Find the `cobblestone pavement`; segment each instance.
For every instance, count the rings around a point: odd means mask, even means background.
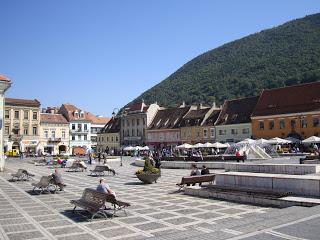
[[[20,240],[25,239],[72,239],[79,240],[86,239],[217,239],[319,239],[320,231],[316,229],[320,222],[320,208],[303,208],[295,207],[284,209],[273,209],[209,199],[199,198],[184,195],[177,191],[176,183],[180,181],[182,176],[189,174],[189,170],[177,170],[163,169],[161,179],[155,184],[147,185],[141,184],[134,174],[137,167],[131,165],[131,160],[124,160],[124,166],[120,167],[118,162],[109,163],[120,174],[115,176],[107,175],[106,179],[111,188],[116,192],[119,199],[130,202],[132,206],[128,209],[128,217],[120,212],[116,217],[107,219],[99,218],[88,222],[88,215],[83,211],[76,215],[72,213],[72,206],[69,201],[80,197],[84,188],[95,188],[99,178],[88,176],[89,172],[82,172],[74,173],[61,169],[64,180],[67,185],[65,191],[54,194],[47,194],[35,195],[31,193],[31,182],[37,181],[42,175],[48,175],[53,171],[53,167],[43,166],[35,166],[27,161],[8,159],[7,164],[7,171],[0,174],[0,239]],[[24,168],[36,175],[33,181],[17,182],[9,182],[11,172],[15,172],[19,168]]]

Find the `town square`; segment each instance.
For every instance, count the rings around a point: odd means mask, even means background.
[[[3,14],[0,26],[2,30],[0,68],[0,240],[13,240],[150,239],[169,240],[224,239],[241,240],[266,239],[319,240],[320,236],[320,21],[319,6],[315,0],[293,2],[288,0],[261,2],[250,1],[195,1],[188,0],[138,1],[42,1],[2,0],[0,4]]]

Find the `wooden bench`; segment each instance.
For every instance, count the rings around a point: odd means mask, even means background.
[[[74,161],[70,167],[69,168],[68,172],[72,172],[70,171],[77,172],[82,171],[82,172],[87,170],[87,168],[81,163],[77,161]]]
[[[116,212],[122,210],[123,210],[126,216],[127,216],[126,209],[127,207],[131,206],[131,204],[123,201],[117,200],[115,196],[111,194],[106,194],[106,202],[111,203],[111,204],[113,207],[113,212],[112,217],[114,217]]]
[[[34,162],[35,166],[42,166],[47,165],[47,160],[43,158],[39,159],[35,159]]]
[[[92,170],[90,170],[90,175],[93,176],[91,175],[99,176],[103,175],[104,177],[105,173],[105,166],[101,165],[96,165],[94,169]]]
[[[208,182],[212,184],[215,178],[215,174],[206,174],[208,175],[203,175],[189,176],[183,177],[180,183],[175,184],[177,185],[181,188],[178,190],[180,190],[186,185],[199,183],[200,184],[204,182]]]
[[[97,215],[99,214],[107,218],[106,212],[106,208],[105,203],[107,202],[112,204],[113,208],[113,212],[112,217],[114,217],[115,213],[120,210],[123,210],[127,216],[125,209],[130,206],[130,204],[119,200],[117,200],[115,196],[110,194],[102,193],[93,189],[86,188],[83,192],[82,196],[80,199],[76,200],[72,200],[69,202],[75,206],[72,212],[76,213],[75,212],[76,207],[80,207],[84,209],[92,214],[91,220]]]
[[[83,192],[82,196],[80,199],[76,200],[72,200],[69,202],[75,206],[73,212],[75,213],[76,206],[86,210],[87,211],[92,214],[91,220],[97,215],[99,214],[107,218],[107,216],[104,210],[105,210],[106,194],[97,191],[92,189],[86,188]]]
[[[37,188],[40,191],[39,194],[44,193],[42,192],[46,191],[50,193],[51,193],[51,190],[56,191],[56,187],[55,186],[51,184],[51,182],[53,178],[50,176],[42,176],[39,182],[37,183],[32,183],[33,188],[34,187],[32,191],[35,192]],[[51,188],[53,189],[50,189]]]
[[[11,180],[13,181],[16,177],[17,181],[21,181],[24,180],[26,181],[35,176],[27,171],[28,170],[22,169],[18,169],[17,173],[15,173],[11,174],[12,178]]]
[[[91,177],[92,175],[97,176],[104,176],[105,174],[105,172],[112,173],[114,175],[116,174],[115,170],[106,165],[96,165],[94,169],[89,171],[92,173],[90,173]]]

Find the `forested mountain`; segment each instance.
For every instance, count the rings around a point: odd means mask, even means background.
[[[320,80],[320,13],[318,14],[310,15],[303,18],[291,21],[277,27],[259,32],[221,46],[215,49],[209,51],[191,60],[167,78],[138,97],[132,102],[137,102],[144,98],[146,103],[151,103],[156,101],[163,106],[173,106],[184,101],[188,104],[197,103],[211,103],[215,100],[218,104],[222,104],[225,99],[229,99],[252,96],[259,94],[262,89],[279,87]]]

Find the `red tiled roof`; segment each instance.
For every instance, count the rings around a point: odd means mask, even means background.
[[[207,119],[206,119],[204,124],[202,125],[207,126],[214,126],[215,123],[218,118],[221,111],[221,109],[216,109],[218,110],[213,110],[213,111]]]
[[[264,116],[282,114],[294,113],[316,111],[320,111],[320,82],[314,82],[312,83],[303,84],[273,89],[263,90],[255,108],[251,116]]]
[[[104,125],[108,123],[110,119],[111,118],[103,117],[98,117],[92,114],[93,113],[86,112],[86,119],[87,119],[91,120],[93,124],[102,124]]]
[[[24,99],[6,98],[5,99],[5,105],[18,106],[35,107],[40,107],[40,102],[36,99],[32,100]]]
[[[62,114],[55,114],[45,113],[41,113],[40,116],[40,122],[43,123],[53,123],[68,124],[68,122]]]
[[[117,117],[115,118],[111,118],[110,120],[104,127],[101,131],[101,133],[116,133],[120,132],[120,129],[121,119]]]
[[[142,102],[138,103],[134,103],[130,105],[125,108],[128,113],[133,112],[138,112],[136,111],[145,112],[147,111],[149,106],[144,103],[145,102]]]
[[[190,110],[184,117],[181,122],[181,127],[192,126],[200,126],[206,114],[210,109],[211,108],[206,108],[204,109],[200,109]]]
[[[62,104],[62,106],[60,108],[59,113],[64,115],[68,120],[69,121],[92,121],[88,118],[86,113],[75,106],[71,104]],[[80,113],[83,112],[83,117],[81,117]],[[76,117],[76,112],[78,112],[78,117]]]
[[[7,77],[4,75],[0,75],[0,81],[9,82],[11,82],[11,80]]]
[[[182,119],[188,111],[189,111],[190,107],[185,107],[181,108],[171,108],[159,110],[153,120],[148,129],[150,130],[163,129],[172,129],[179,128],[181,124]]]
[[[234,124],[247,123],[251,122],[251,115],[255,107],[259,97],[255,96],[256,97],[240,98],[242,99],[226,100],[224,103],[221,111],[217,120],[215,124],[218,125],[225,125]]]

